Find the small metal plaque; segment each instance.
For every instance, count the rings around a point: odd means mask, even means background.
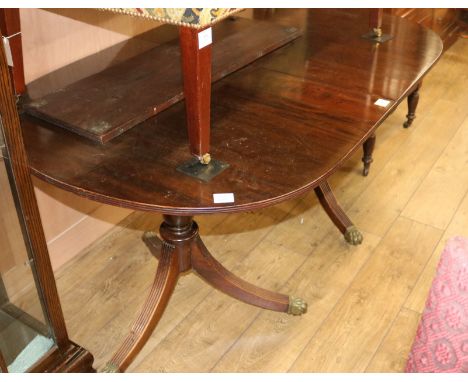
[[[363,38],[374,42],[381,43],[385,42],[389,40],[393,39],[393,36],[389,34],[383,34],[380,36],[376,36],[374,32],[372,31],[368,33],[361,36]]]
[[[176,170],[184,174],[206,182],[208,182],[227,168],[229,167],[229,164],[215,159],[212,159],[209,164],[205,165],[200,163],[198,159],[194,158],[189,161],[184,163],[176,168]]]

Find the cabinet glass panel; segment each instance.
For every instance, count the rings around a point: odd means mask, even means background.
[[[47,321],[35,275],[35,270],[27,233],[24,224],[24,219],[18,199],[14,178],[11,169],[8,152],[4,139],[3,128],[0,120],[0,263],[0,370],[12,372],[24,372],[54,346],[52,331]]]

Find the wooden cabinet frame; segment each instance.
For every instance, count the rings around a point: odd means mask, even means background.
[[[31,367],[29,371],[37,372],[42,371],[92,371],[93,357],[89,352],[70,341],[66,328],[48,252],[30,173],[27,157],[22,137],[19,116],[12,87],[10,81],[10,71],[7,63],[3,45],[0,49],[0,114],[9,161],[11,168],[11,174],[16,185],[18,202],[24,216],[24,230],[28,237],[31,255],[35,265],[34,270],[40,296],[43,302],[46,318],[52,330],[56,345],[38,362]]]

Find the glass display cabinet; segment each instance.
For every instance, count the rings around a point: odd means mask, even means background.
[[[0,239],[1,246],[0,267],[0,350],[2,354],[2,371],[19,372],[24,372],[34,364],[54,346],[55,342],[52,329],[46,318],[46,314],[38,288],[35,266],[21,208],[4,137],[3,126],[0,126]]]
[[[52,372],[71,371],[93,371],[92,367],[93,357],[89,352],[69,340],[59,300],[35,197],[20,130],[20,124],[9,76],[9,71],[2,46],[0,50],[0,283],[0,368],[1,372],[47,371]]]

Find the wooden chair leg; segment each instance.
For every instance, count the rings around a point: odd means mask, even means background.
[[[372,8],[370,9],[369,10],[369,25],[370,29],[374,34],[376,37],[380,37],[382,34],[382,28],[383,12],[383,8]]]
[[[175,247],[165,241],[162,246],[159,264],[150,293],[145,302],[142,310],[123,343],[104,368],[103,372],[124,372],[145,344],[159,321],[165,309],[178,280],[179,272],[179,264],[178,257],[175,253]]]
[[[210,113],[211,91],[211,44],[205,46],[200,49],[199,42],[199,34],[205,32],[193,28],[185,27],[180,27],[179,31],[179,35],[181,51],[183,80],[186,110],[186,117],[190,148],[191,154],[198,158],[202,164],[208,164],[211,159],[209,152],[210,146]]]
[[[275,292],[266,290],[253,285],[237,277],[225,268],[212,256],[199,237],[197,239],[196,250],[192,252],[192,266],[200,276],[213,286],[230,296],[249,304],[274,311],[285,312],[294,315],[300,315],[307,312],[307,304],[304,300]]]
[[[404,122],[403,127],[406,128],[410,127],[412,125],[413,121],[416,117],[415,113],[419,100],[419,91],[421,87],[421,83],[418,83],[415,89],[409,94],[407,98],[408,108],[408,113],[406,116],[407,120]]]
[[[375,145],[376,137],[375,133],[374,133],[364,142],[363,147],[363,156],[362,160],[364,164],[363,171],[363,176],[367,176],[369,172],[370,166],[373,161],[373,153]]]
[[[334,224],[344,236],[345,240],[350,244],[354,245],[358,245],[362,243],[363,237],[361,233],[354,225],[339,205],[327,181],[325,181],[318,186],[314,190],[322,206]]]

